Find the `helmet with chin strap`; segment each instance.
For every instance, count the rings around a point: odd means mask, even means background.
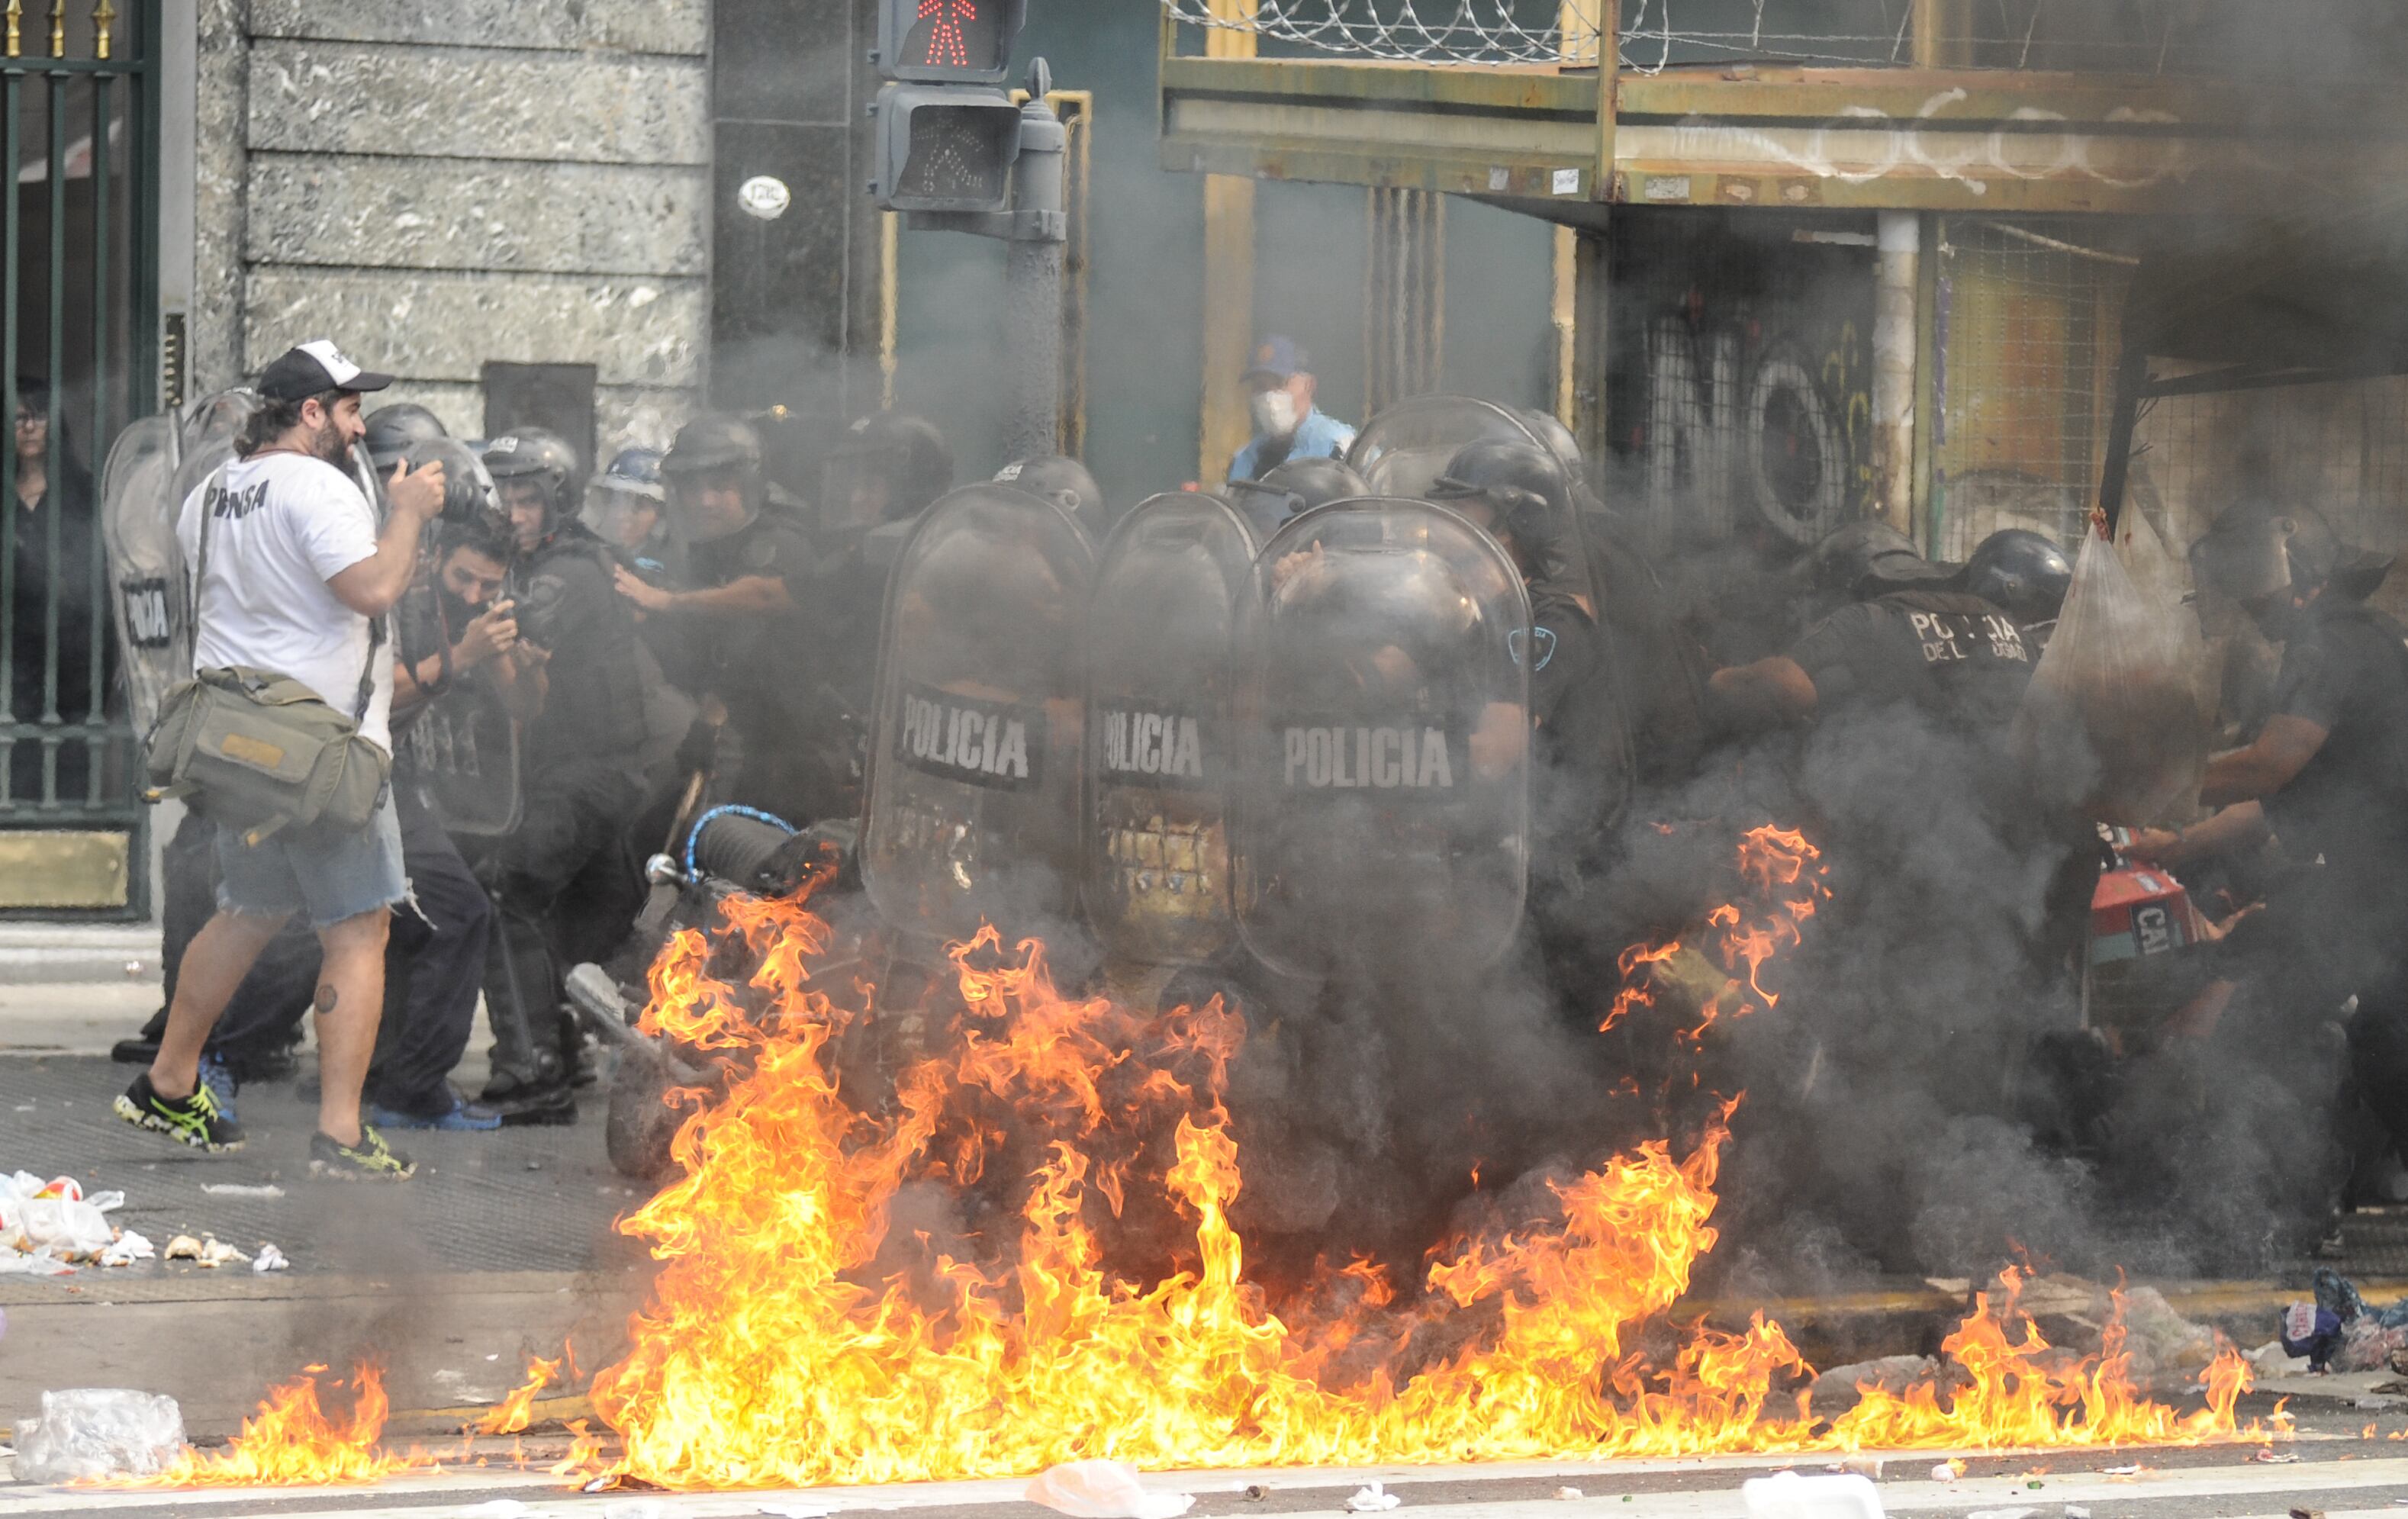
[[[569,486],[579,471],[580,458],[571,445],[558,435],[539,427],[526,427],[495,437],[487,444],[482,458],[487,471],[498,487],[512,481],[531,481],[542,490],[546,524],[557,523],[570,510]]]

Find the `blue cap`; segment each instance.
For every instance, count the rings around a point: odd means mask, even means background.
[[[1266,376],[1284,381],[1308,369],[1309,356],[1305,350],[1292,339],[1280,334],[1263,337],[1254,351],[1251,363],[1241,378],[1250,381],[1257,376]]]
[[[661,451],[641,447],[631,447],[621,451],[612,460],[603,475],[595,481],[596,488],[633,494],[655,501],[665,501],[666,494],[660,467],[664,455]]]

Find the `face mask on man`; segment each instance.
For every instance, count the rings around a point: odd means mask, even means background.
[[[1276,438],[1289,437],[1295,432],[1298,420],[1295,397],[1285,389],[1273,389],[1254,393],[1251,399],[1252,417],[1258,436]]]

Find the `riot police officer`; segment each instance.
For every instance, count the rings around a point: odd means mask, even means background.
[[[1612,654],[1587,580],[1587,560],[1562,466],[1544,448],[1523,440],[1484,439],[1460,448],[1429,490],[1431,498],[1457,507],[1500,539],[1521,570],[1531,602],[1533,623],[1522,647],[1511,651],[1528,670],[1538,766],[1533,836],[1551,849],[1539,867],[1542,874],[1564,876],[1600,843],[1628,795],[1631,774],[1628,727],[1614,680]]]
[[[744,752],[730,799],[763,808],[798,824],[852,810],[854,738],[833,722],[806,614],[816,561],[806,523],[769,497],[757,431],[735,416],[706,412],[682,427],[662,464],[674,530],[685,546],[686,576],[681,587],[653,585],[623,566],[615,572],[618,592],[648,617],[667,623],[676,634],[685,663],[681,684],[724,702]]]
[[[2143,835],[2135,850],[2170,865],[2275,835],[2294,867],[2269,891],[2267,910],[2229,941],[2241,949],[2245,939],[2276,966],[2300,1013],[2315,1014],[2358,1000],[2346,1027],[2356,1084],[2403,1155],[2408,1152],[2408,633],[2361,598],[2382,577],[2384,559],[2344,545],[2319,522],[2248,504],[2228,509],[2190,552],[2200,594],[2233,601],[2283,652],[2272,711],[2253,740],[2209,762],[2200,801],[2223,810],[2179,835]]]
[[[1956,571],[1928,562],[1905,536],[1878,522],[1856,522],[1834,531],[1817,545],[1808,563],[1813,597],[1829,609],[1788,652],[1714,672],[1708,685],[1725,718],[1744,728],[1813,719],[1835,711],[1903,701],[1963,725],[2002,735],[2034,662],[2015,620],[1999,607],[1957,588]]]
[[[578,458],[566,441],[532,428],[494,439],[483,457],[509,518],[516,551],[510,583],[518,641],[509,655],[524,693],[521,822],[514,832],[482,853],[498,913],[485,991],[494,1031],[494,1076],[483,1099],[516,1123],[571,1123],[582,1037],[560,988],[566,966],[609,953],[632,920],[640,881],[622,828],[642,797],[641,755],[647,735],[641,669],[633,616],[612,583],[622,569],[607,546],[575,519]]]

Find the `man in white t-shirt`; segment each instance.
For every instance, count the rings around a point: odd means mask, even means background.
[[[363,433],[359,394],[390,385],[392,377],[364,371],[323,339],[301,344],[272,363],[254,385],[261,404],[237,438],[236,459],[193,492],[179,514],[178,536],[194,588],[196,668],[245,666],[292,676],[358,722],[362,735],[391,752],[392,658],[370,632],[411,583],[423,527],[443,504],[442,466],[396,466],[384,492],[391,512],[384,523],[343,466]],[[235,1150],[243,1137],[198,1077],[204,1043],[251,965],[293,913],[306,912],[324,953],[314,1003],[322,1091],[310,1163],[313,1175],[402,1180],[414,1168],[361,1119],[361,1098],[382,1007],[385,943],[391,908],[408,896],[398,828],[389,794],[366,828],[346,836],[272,837],[248,847],[237,831],[220,827],[218,910],[187,949],[157,1057],[114,1106],[122,1118],[206,1151]]]

